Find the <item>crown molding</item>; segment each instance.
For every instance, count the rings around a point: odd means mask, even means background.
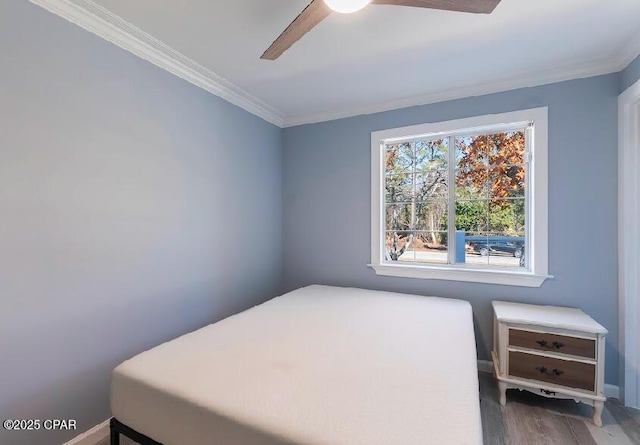
[[[282,113],[225,79],[104,8],[90,0],[28,0],[31,2],[53,13],[163,69],[281,128],[284,122]]]
[[[613,57],[601,58],[586,62],[577,62],[553,69],[546,69],[516,73],[512,73],[502,78],[493,79],[489,82],[465,85],[415,96],[408,98],[366,106],[301,116],[286,116],[283,127],[290,127],[323,122],[357,116],[377,113],[459,99],[496,93],[565,81],[613,73],[622,70],[634,57],[630,56],[636,48],[625,48],[623,53],[618,53]]]

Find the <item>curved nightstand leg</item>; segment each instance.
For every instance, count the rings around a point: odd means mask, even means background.
[[[498,380],[499,396],[500,405],[505,407],[506,403],[506,395],[507,385],[505,382],[499,381]]]
[[[594,405],[594,414],[593,421],[596,426],[601,427],[602,425],[602,418],[601,418],[603,410],[604,404],[604,402],[600,401],[596,401]]]

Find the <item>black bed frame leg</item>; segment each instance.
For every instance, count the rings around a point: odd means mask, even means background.
[[[113,417],[110,422],[110,445],[120,445],[120,434],[117,428],[116,420]]]
[[[110,421],[110,445],[120,445],[120,435],[123,435],[137,443],[143,445],[162,445],[161,443],[156,441],[145,435],[134,430],[128,426],[122,423],[114,417]]]

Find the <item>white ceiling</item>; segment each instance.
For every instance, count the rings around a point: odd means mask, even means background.
[[[640,52],[640,0],[503,0],[492,15],[476,15],[405,7],[372,5],[353,15],[333,14],[275,61],[259,60],[260,55],[307,4],[309,0],[94,0],[100,5],[274,108],[283,116],[285,125],[316,121],[475,94],[503,90],[618,70]]]

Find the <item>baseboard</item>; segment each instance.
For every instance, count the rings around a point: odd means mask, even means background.
[[[109,437],[110,433],[110,429],[109,425],[110,419],[108,419],[103,422],[95,426],[89,430],[79,435],[73,439],[62,445],[98,445],[107,444]]]
[[[479,372],[488,373],[493,373],[493,363],[492,361],[484,360],[478,360],[477,363],[477,367]]]
[[[619,399],[620,391],[618,385],[605,384],[604,391],[605,397],[610,398]],[[477,360],[477,367],[479,372],[489,373],[493,373],[493,362],[486,360]]]
[[[619,386],[615,385],[607,384],[606,383],[604,389],[605,397],[610,398],[618,399],[619,400],[620,391]]]

